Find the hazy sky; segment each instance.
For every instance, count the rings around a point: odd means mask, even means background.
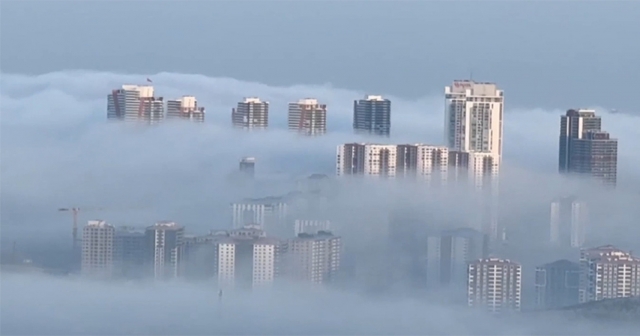
[[[507,104],[512,107],[566,108],[596,105],[639,115],[636,85],[640,71],[640,1],[366,1],[21,1],[3,1],[0,24],[2,51],[0,56],[2,73],[38,74],[67,69],[80,69],[149,74],[165,71],[227,77],[278,85],[331,83],[338,87],[414,98],[439,93],[452,79],[468,77],[472,70],[474,79],[498,82],[505,90]]]

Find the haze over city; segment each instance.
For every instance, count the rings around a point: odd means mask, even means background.
[[[640,73],[640,27],[634,21],[640,14],[639,3],[429,2],[237,2],[79,2],[3,2],[1,14],[0,139],[0,240],[3,263],[0,302],[0,333],[9,335],[56,334],[439,334],[460,335],[635,334],[640,326],[622,317],[594,318],[541,301],[537,267],[559,260],[570,260],[583,277],[586,265],[599,265],[596,257],[588,259],[585,250],[612,245],[639,270],[640,232],[640,156],[635,148],[640,141],[640,110],[635,106],[632,77]],[[476,217],[477,192],[463,180],[440,186],[405,178],[365,166],[343,173],[347,144],[425,144],[473,156],[475,151],[452,148],[445,140],[450,100],[445,100],[445,87],[472,81],[494,83],[505,94],[500,157],[491,157],[500,174],[482,170],[482,181],[499,182],[499,205],[492,203],[491,228],[473,227],[487,236],[488,249],[465,264],[462,281],[472,283],[473,265],[502,260],[517,266],[517,302],[505,304],[506,316],[495,316],[495,303],[473,303],[471,286],[432,287],[428,237],[469,226],[469,217]],[[255,260],[252,291],[223,286],[223,243],[244,230],[278,240],[273,256],[298,256],[295,244],[311,238],[327,243],[324,234],[339,239],[338,266],[328,266],[319,287],[293,277],[296,265],[275,263],[269,289],[256,289]],[[105,267],[87,250],[107,255],[88,239],[72,239],[72,212],[58,210],[78,207],[79,238],[91,233],[91,220],[105,220],[102,224],[158,232],[157,223],[172,221],[184,228],[185,244],[175,246],[174,274],[168,279],[155,273],[142,279],[116,275],[119,265],[109,263],[109,276],[96,276],[91,267]],[[583,174],[558,173],[560,121],[572,108],[601,117],[601,129],[617,140],[614,187]],[[375,94],[391,101],[389,137],[356,129],[354,102]],[[326,126],[317,137],[291,131],[291,103],[311,98],[326,106]],[[588,207],[588,222],[571,217],[570,243],[553,242],[553,201],[573,195]],[[136,99],[136,122],[131,122],[116,96],[144,90],[126,85],[153,86],[153,97],[163,97],[161,119],[156,126]],[[249,198],[283,197],[289,208],[286,219],[243,224]],[[268,102],[268,129],[255,131],[232,123],[232,112],[249,96]],[[169,119],[165,101],[192,95],[206,112],[201,121]],[[207,245],[197,237],[214,237],[216,257],[199,264],[189,258],[188,242]],[[331,222],[311,236],[294,234],[294,221],[311,219]],[[578,298],[578,285],[569,289],[571,306],[625,298],[639,294]],[[476,32],[447,22],[468,16],[485,18]],[[239,162],[247,156],[256,159],[250,178],[239,172]],[[640,293],[640,275],[631,280],[621,293]],[[198,268],[215,263],[216,271],[210,274]],[[377,160],[400,164],[377,153]],[[273,223],[288,228],[274,234]],[[312,184],[313,176],[322,176],[321,185]],[[308,25],[308,15],[322,23]],[[489,311],[473,310],[473,306],[490,307]],[[130,39],[114,38],[130,31]],[[133,27],[152,33],[150,38]]]

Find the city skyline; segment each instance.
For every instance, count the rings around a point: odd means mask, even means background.
[[[0,334],[32,335],[369,334],[408,335],[629,335],[640,331],[640,158],[634,144],[640,143],[640,111],[634,103],[635,73],[640,73],[639,2],[467,2],[368,2],[161,2],[3,2],[0,14],[0,163]]]

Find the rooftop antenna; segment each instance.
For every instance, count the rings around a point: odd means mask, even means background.
[[[470,73],[469,77],[470,81],[473,81],[473,71],[474,70],[470,69]]]

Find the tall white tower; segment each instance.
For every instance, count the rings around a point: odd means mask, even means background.
[[[461,151],[490,153],[501,158],[502,152],[503,124],[503,110],[504,100],[503,91],[498,89],[497,85],[493,83],[479,83],[469,80],[455,80],[452,86],[445,87],[445,141],[449,148]]]

